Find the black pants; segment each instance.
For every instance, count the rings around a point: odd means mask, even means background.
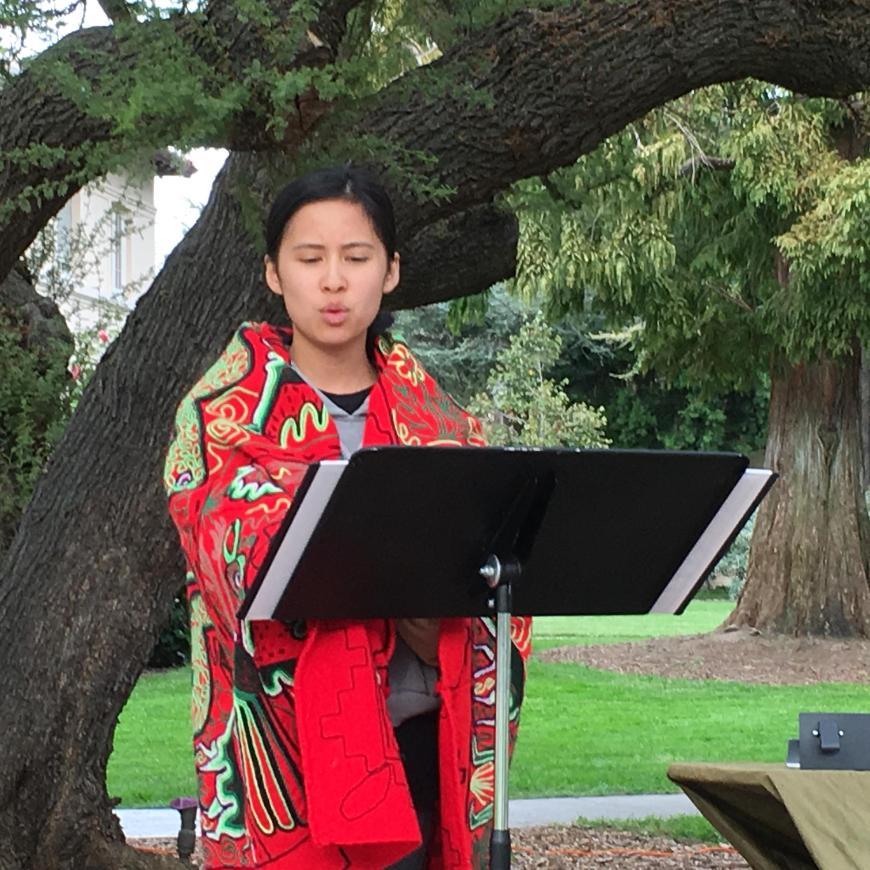
[[[423,840],[421,847],[399,861],[389,866],[388,870],[421,870],[425,867],[428,847],[433,833],[436,807],[438,799],[438,713],[434,712],[408,719],[396,728],[395,732]]]

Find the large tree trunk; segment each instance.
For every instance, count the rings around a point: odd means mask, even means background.
[[[860,351],[844,360],[775,367],[772,376],[768,439],[765,464],[781,476],[759,510],[752,539],[746,584],[728,624],[793,635],[870,636],[870,527],[860,480],[861,446],[859,403]]]

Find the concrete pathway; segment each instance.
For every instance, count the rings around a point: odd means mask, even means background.
[[[556,823],[567,824],[580,817],[592,819],[625,819],[652,816],[664,817],[699,813],[691,802],[683,793],[662,795],[625,795],[598,797],[571,797],[510,800],[509,821],[511,827],[524,827]],[[179,830],[180,817],[177,811],[170,809],[127,809],[115,811],[127,837],[175,837]]]

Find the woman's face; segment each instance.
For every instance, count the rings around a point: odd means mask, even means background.
[[[358,344],[364,354],[366,332],[378,313],[383,295],[393,291],[399,280],[399,255],[388,262],[386,251],[364,209],[357,203],[341,199],[330,199],[307,204],[298,210],[287,224],[274,262],[267,256],[265,262],[266,282],[272,291],[283,297],[285,307],[294,327],[294,346],[298,341],[327,352],[352,349]]]

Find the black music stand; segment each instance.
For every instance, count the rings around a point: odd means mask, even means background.
[[[654,451],[383,447],[361,450],[348,461],[325,461],[310,467],[238,616],[259,619],[497,616],[494,832],[491,843],[491,870],[510,867],[510,836],[507,813],[510,616],[622,614],[682,611],[776,478],[766,470],[749,470],[746,458],[736,454]]]

